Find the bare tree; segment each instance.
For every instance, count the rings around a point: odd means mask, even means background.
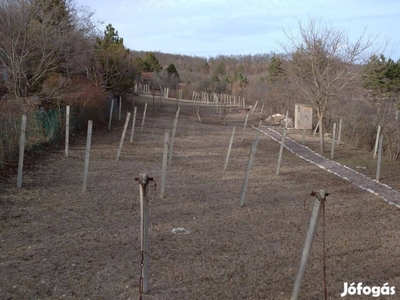
[[[351,42],[346,31],[339,30],[317,19],[309,19],[307,23],[298,22],[299,36],[295,36],[291,31],[283,31],[288,39],[288,43],[281,46],[289,58],[284,67],[287,73],[292,76],[302,92],[312,105],[317,115],[320,127],[320,152],[324,153],[324,126],[323,119],[331,101],[337,99],[340,91],[342,90],[359,75],[362,69],[361,67],[371,55],[372,46],[375,39],[367,36],[365,31],[355,42]]]
[[[169,73],[165,70],[161,70],[161,71],[153,73],[152,85],[155,87],[160,87],[160,92],[162,93],[165,87],[166,88],[170,88],[175,90],[177,86],[180,81],[180,77],[175,74],[171,74]]]
[[[61,2],[34,0],[0,0],[0,65],[6,69],[9,79],[6,85],[10,94],[16,98],[39,93],[43,82],[50,74],[57,73],[69,76],[75,73],[82,73],[86,67],[82,60],[87,52],[89,42],[88,33],[92,29],[84,19],[80,19],[74,7],[70,5],[69,1],[59,1]]]

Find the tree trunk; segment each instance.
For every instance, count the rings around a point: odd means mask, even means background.
[[[320,153],[323,154],[324,152],[324,130],[323,119],[323,115],[322,113],[318,115],[319,123],[319,127],[320,143]]]

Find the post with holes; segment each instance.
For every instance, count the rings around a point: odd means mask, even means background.
[[[229,144],[228,150],[225,162],[224,169],[222,170],[226,171],[228,164],[230,155],[233,142],[234,138],[235,131],[236,127],[234,126],[232,130],[231,138]]]
[[[91,143],[92,129],[92,125],[93,123],[90,119],[88,122],[87,138],[85,156],[84,171],[82,189],[82,193],[85,193],[87,188],[87,181],[89,164],[90,154]]]
[[[146,113],[147,109],[147,103],[145,103],[145,105],[143,115],[141,127],[141,133],[143,132],[143,128],[145,120]]]
[[[173,149],[175,136],[176,134],[177,125],[180,111],[180,106],[178,106],[178,108],[176,112],[176,114],[173,125],[173,129],[171,137],[170,145],[170,149],[169,156],[168,165],[171,165],[172,161]]]
[[[164,148],[163,150],[162,169],[161,181],[160,196],[162,198],[164,198],[165,194],[165,184],[166,178],[167,162],[168,158],[169,138],[169,130],[165,128]]]
[[[126,119],[123,130],[121,137],[121,138],[118,150],[117,155],[116,161],[118,161],[120,156],[123,144],[128,126],[131,113],[129,112],[128,111],[126,118]]]
[[[17,182],[17,187],[20,188],[21,188],[22,184],[23,166],[24,154],[25,145],[26,125],[27,119],[26,115],[22,115],[21,126],[20,144],[19,155],[18,171]]]
[[[242,207],[244,206],[245,198],[246,193],[249,179],[251,170],[252,169],[254,157],[256,153],[257,147],[257,141],[253,141],[247,168],[246,174],[244,180],[241,196],[239,205]]]
[[[383,136],[381,133],[379,140],[378,156],[377,167],[376,176],[376,180],[379,181],[380,179],[381,166],[382,154],[383,140]]]
[[[318,192],[312,192],[311,195],[316,197],[313,208],[308,229],[300,261],[297,274],[294,285],[292,295],[290,300],[297,300],[300,292],[301,285],[305,272],[305,270],[310,253],[313,241],[321,212],[325,204],[326,198],[329,194],[324,191],[323,189]]]
[[[70,106],[67,105],[66,108],[66,120],[65,137],[65,156],[68,157],[69,153],[69,134],[70,116]]]
[[[141,252],[142,256],[141,265],[140,291],[144,293],[148,293],[149,289],[149,259],[148,255],[149,251],[149,235],[148,231],[149,217],[148,194],[148,183],[154,179],[149,177],[145,173],[140,173],[138,178],[135,178],[135,181],[138,181],[140,185],[140,216],[141,222],[140,226],[141,232]]]

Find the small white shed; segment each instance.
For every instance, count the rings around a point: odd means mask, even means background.
[[[295,104],[295,117],[294,128],[297,129],[304,129],[302,128],[308,129],[312,129],[312,112],[313,110],[311,105],[301,104]]]

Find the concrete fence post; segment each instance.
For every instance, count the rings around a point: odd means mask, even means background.
[[[379,124],[378,128],[376,138],[374,149],[373,158],[375,161],[376,157],[376,156],[378,148],[378,144],[381,130],[381,126]]]
[[[134,134],[135,126],[137,111],[137,106],[134,107],[134,112],[132,122],[132,126],[130,139],[130,143],[133,143]]]
[[[242,134],[241,141],[243,141],[244,137],[245,131],[247,124],[249,114],[246,114],[244,125]]]
[[[120,141],[119,147],[117,153],[116,161],[118,161],[120,157],[121,152],[125,138],[126,133],[129,123],[129,121],[131,113],[129,112],[128,111],[126,118],[125,124],[124,125],[123,130]]]
[[[377,167],[376,176],[376,180],[379,181],[380,179],[381,167],[382,155],[383,139],[383,135],[381,134],[379,138],[378,156]]]
[[[160,193],[160,197],[163,198],[164,198],[165,194],[165,184],[166,178],[167,162],[168,158],[169,138],[169,130],[167,129],[165,129],[164,146],[163,150],[162,169],[161,184]]]
[[[336,127],[336,123],[334,123],[333,126],[332,133],[332,137],[331,152],[331,160],[335,159],[334,158],[335,141]]]
[[[113,114],[114,100],[115,99],[112,99],[110,111],[109,117],[109,121],[108,130],[112,129],[111,128],[112,118]]]
[[[256,153],[257,147],[257,141],[253,141],[251,150],[249,158],[248,165],[244,180],[243,185],[240,201],[239,203],[240,207],[243,207],[244,205],[247,188],[251,171],[253,164],[254,157]]]
[[[235,134],[236,127],[234,126],[232,130],[231,138],[229,143],[228,150],[226,157],[224,168],[223,170],[226,171],[228,164],[230,156],[232,146],[234,138],[234,134]]]
[[[24,160],[25,141],[26,133],[26,127],[27,119],[26,115],[22,115],[21,124],[20,144],[19,153],[18,171],[17,180],[17,187],[20,188],[22,187],[23,164]]]
[[[141,132],[142,134],[143,130],[146,114],[147,108],[147,103],[145,103],[145,105],[143,115],[141,127]]]
[[[298,270],[290,300],[297,300],[300,292],[301,285],[305,272],[306,267],[309,257],[316,230],[322,209],[325,204],[326,197],[329,194],[324,191],[325,190],[321,190],[317,193],[312,191],[311,195],[316,197],[313,208],[307,233],[299,265]]]
[[[69,153],[69,134],[70,128],[69,130],[70,124],[70,106],[67,105],[66,108],[66,120],[65,137],[65,156],[68,157]]]
[[[172,161],[173,149],[175,136],[176,134],[177,125],[179,117],[180,110],[180,106],[178,106],[174,120],[172,133],[171,137],[170,146],[169,156],[168,165],[171,165]]]
[[[82,189],[82,193],[85,193],[87,188],[87,181],[89,165],[90,155],[91,143],[92,131],[92,127],[93,123],[90,119],[88,122],[87,139],[86,145],[85,156],[84,171]]]

